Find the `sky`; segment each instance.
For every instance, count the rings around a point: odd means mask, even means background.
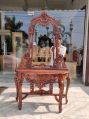
[[[66,32],[70,32],[70,29],[69,31],[71,20],[73,25],[72,36],[72,40],[73,46],[78,48],[78,49],[82,47],[83,46],[84,30],[84,25],[85,15],[85,11],[83,10],[51,10],[47,11],[47,14],[53,17],[57,20],[59,20],[61,24],[65,26],[65,30]],[[16,21],[20,21],[19,20],[23,22],[23,27],[22,25],[21,30],[23,30],[27,32],[28,34],[28,30],[31,20],[35,17],[39,15],[40,15],[41,11],[31,11],[30,13],[30,10],[28,14],[28,12],[21,12],[5,11],[5,15],[12,17],[14,16],[16,17]],[[37,26],[36,28],[39,36],[39,34],[40,34],[44,35],[42,34],[46,33],[46,29],[40,26],[41,27]],[[70,42],[70,38],[68,36],[67,38],[68,42]],[[52,30],[51,25],[49,31],[51,31]]]

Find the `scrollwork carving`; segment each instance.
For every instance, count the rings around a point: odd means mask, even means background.
[[[58,45],[58,40],[60,40],[60,34],[58,26],[59,24],[55,19],[49,16],[44,12],[41,12],[43,13],[39,16],[35,18],[31,21],[31,24],[29,28],[29,45],[27,50],[25,54],[24,54],[18,67],[16,70],[15,80],[17,95],[16,93],[16,98],[18,102],[18,106],[21,111],[22,105],[22,99],[24,99],[29,94],[41,94],[39,95],[45,94],[52,95],[56,96],[53,93],[53,83],[57,82],[59,84],[59,88],[58,99],[59,112],[63,111],[62,110],[62,101],[63,91],[64,85],[63,80],[66,79],[68,80],[69,74],[69,72],[64,62],[63,57],[62,55],[58,54],[58,48],[57,43]],[[46,27],[48,24],[52,24],[53,28],[54,41],[54,45],[56,48],[56,58],[54,60],[53,66],[48,66],[43,64],[35,66],[37,65],[32,65],[33,46],[34,36],[33,38],[34,32],[34,28],[36,24],[38,24]],[[24,97],[22,97],[23,92],[22,91],[22,85],[24,80],[26,80],[30,85],[30,89],[29,93],[26,92]],[[49,84],[49,90],[47,91],[43,90],[44,86],[48,85],[46,84]],[[69,86],[69,83],[67,86],[66,97],[67,100],[67,94]],[[38,90],[34,90],[36,86],[40,89]]]

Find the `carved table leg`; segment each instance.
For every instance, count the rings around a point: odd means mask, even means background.
[[[65,93],[66,97],[65,99],[66,101],[66,105],[68,103],[68,99],[67,96],[70,84],[70,78],[68,76],[66,80],[67,80],[66,91],[66,95]]]
[[[20,80],[18,83],[18,88],[19,86],[18,91],[18,107],[20,111],[22,108],[22,82]]]
[[[59,82],[59,91],[60,89],[59,96],[59,113],[63,112],[62,111],[62,99],[64,88],[64,81],[59,79],[58,84]]]
[[[18,81],[19,80],[15,79],[16,91],[16,101],[18,101]]]

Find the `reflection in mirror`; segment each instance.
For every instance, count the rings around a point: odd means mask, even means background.
[[[17,36],[16,37],[16,56],[17,58],[21,58],[22,53],[22,49],[21,46],[22,48],[21,43],[21,38]]]
[[[43,27],[38,25],[36,26],[35,27],[34,39],[33,48],[33,55],[32,62],[33,60],[33,65],[37,65],[42,64],[48,65],[50,63],[51,55],[51,54],[50,50],[53,45],[53,31],[52,33],[53,30],[51,25],[50,25],[46,27]]]

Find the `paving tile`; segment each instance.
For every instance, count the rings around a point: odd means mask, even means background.
[[[70,87],[69,93],[68,96],[69,101],[67,105],[63,104],[63,109],[62,113],[58,113],[58,107],[57,103],[54,98],[55,97],[49,96],[30,96],[23,100],[23,106],[21,111],[18,110],[17,103],[15,100],[15,88],[9,88],[7,89],[1,94],[0,99],[0,119],[89,119],[89,112],[88,114],[89,106],[89,93],[86,93],[85,91],[86,87],[89,91],[89,87],[81,86],[83,87]],[[56,86],[55,89],[56,90],[57,90]],[[77,89],[77,93],[76,91]]]

